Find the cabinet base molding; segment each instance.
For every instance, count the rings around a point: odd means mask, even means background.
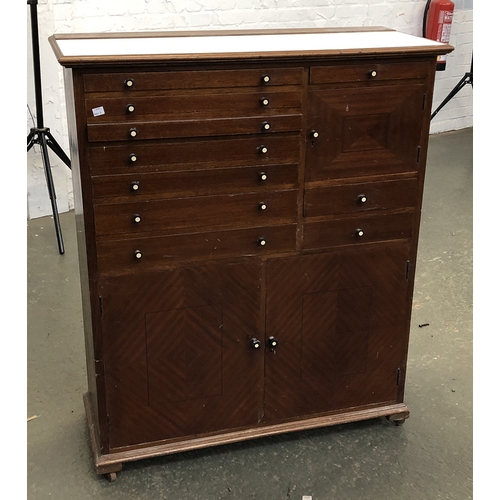
[[[248,440],[275,435],[360,421],[385,417],[390,421],[400,426],[409,416],[410,410],[406,404],[400,403],[341,412],[334,414],[248,429],[224,432],[213,435],[189,438],[179,441],[147,446],[106,454],[100,452],[98,444],[98,434],[89,393],[85,393],[83,398],[96,470],[97,474],[106,475],[110,481],[116,480],[116,473],[121,471],[123,463],[162,456]]]

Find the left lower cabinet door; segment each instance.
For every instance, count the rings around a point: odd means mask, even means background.
[[[255,348],[251,339],[262,341],[261,286],[262,263],[255,261],[237,264],[221,264],[107,278],[99,285],[102,308],[101,329],[106,392],[106,409],[108,417],[108,434],[110,450],[148,442],[176,440],[196,435],[257,425],[262,416],[265,348]]]

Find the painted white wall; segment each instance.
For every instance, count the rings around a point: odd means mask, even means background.
[[[222,28],[230,29],[367,26],[386,26],[408,34],[421,35],[423,14],[427,0],[249,0],[39,0],[38,5],[44,122],[63,149],[68,152],[68,139],[62,69],[58,64],[46,39],[54,33],[110,32]],[[473,37],[473,0],[455,0],[455,13],[450,42],[457,49],[448,56],[446,71],[437,73],[435,91],[434,110],[450,92],[470,68]],[[28,154],[27,175],[28,219],[52,214],[47,190],[44,171],[39,147],[35,146]],[[455,130],[472,126],[472,88],[468,84],[436,115],[431,124],[431,133]],[[71,182],[71,171],[50,151],[51,162],[59,211],[64,212],[73,209],[73,196]],[[33,79],[29,10],[28,6],[28,87],[27,100],[31,113],[35,114]],[[33,126],[31,116],[27,111],[27,131]]]

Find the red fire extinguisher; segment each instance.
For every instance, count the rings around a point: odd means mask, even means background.
[[[423,36],[426,38],[445,43],[449,43],[451,30],[454,8],[454,3],[449,0],[428,0],[424,13]],[[446,66],[446,55],[442,55],[437,57],[437,70],[440,71],[445,70]]]

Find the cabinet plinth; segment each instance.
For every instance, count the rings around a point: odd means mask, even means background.
[[[380,417],[402,424],[410,412],[403,400],[411,307],[436,58],[453,47],[380,28],[365,30],[298,30],[105,36],[55,35],[49,39],[64,70],[71,149],[89,387],[84,399],[97,472],[114,480],[124,462],[264,436]]]

